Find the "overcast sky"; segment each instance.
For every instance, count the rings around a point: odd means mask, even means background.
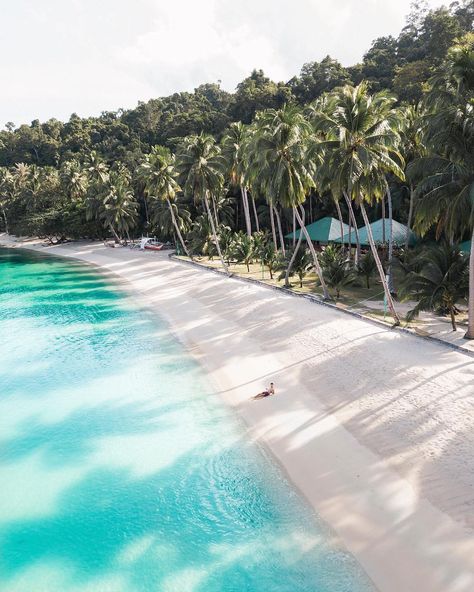
[[[221,80],[223,89],[231,90],[254,68],[261,68],[273,79],[286,81],[299,72],[303,63],[321,59],[328,54],[347,65],[359,62],[373,39],[379,36],[399,33],[411,0],[0,0],[2,23],[0,34],[1,65],[0,125],[12,120],[17,125],[37,118],[44,120],[53,117],[64,120],[73,112],[83,115],[97,115],[103,110],[134,107],[137,102],[183,90],[192,90],[201,83]],[[440,6],[442,0],[430,0],[430,6]]]

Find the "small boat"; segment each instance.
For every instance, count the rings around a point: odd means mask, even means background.
[[[163,249],[164,244],[158,241],[154,238],[148,237],[142,237],[140,244],[140,249],[143,250],[148,250],[159,251]]]
[[[145,250],[149,250],[158,251],[162,250],[164,245],[161,243],[152,243],[154,244],[147,243],[144,247]]]

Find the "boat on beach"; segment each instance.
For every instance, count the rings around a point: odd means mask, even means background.
[[[157,244],[152,243],[148,243],[144,248],[145,250],[149,250],[158,251],[162,250],[164,245],[161,243],[155,243]]]
[[[140,242],[140,249],[143,250],[161,251],[165,244],[151,237],[142,237],[141,241]]]

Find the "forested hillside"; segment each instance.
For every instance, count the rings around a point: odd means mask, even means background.
[[[436,71],[455,39],[472,30],[474,18],[474,0],[460,0],[449,6],[429,11],[422,2],[416,2],[405,26],[398,37],[382,37],[375,40],[360,63],[346,69],[335,58],[328,56],[320,62],[311,62],[303,65],[300,74],[285,82],[273,82],[260,70],[255,70],[237,86],[235,93],[229,93],[219,88],[219,84],[202,84],[193,93],[183,92],[141,103],[135,109],[115,112],[105,112],[99,117],[81,118],[73,114],[68,122],[64,123],[53,119],[43,123],[37,121],[15,127],[22,122],[7,123],[6,130],[0,132],[0,166],[10,166],[19,163],[54,166],[70,159],[83,156],[94,150],[110,164],[119,160],[132,167],[156,144],[176,149],[180,138],[203,131],[219,138],[232,121],[251,122],[257,110],[278,108],[290,100],[304,106],[333,88],[349,83],[357,84],[362,80],[368,80],[372,91],[387,89],[395,92],[400,102],[415,103],[421,99],[428,79]]]

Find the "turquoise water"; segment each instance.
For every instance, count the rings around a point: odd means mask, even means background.
[[[165,325],[140,308],[95,270],[69,261],[0,248],[0,592],[367,592],[371,588],[353,557],[332,546],[330,533],[313,515],[265,452],[247,441],[241,424],[213,393],[201,371],[170,334]]]

